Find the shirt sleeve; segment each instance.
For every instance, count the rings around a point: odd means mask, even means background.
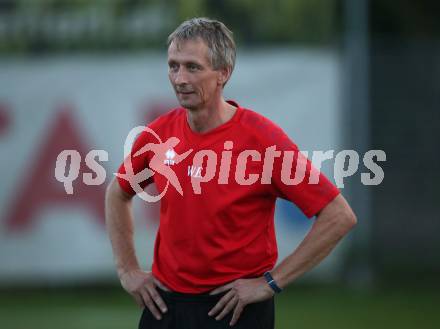
[[[117,179],[121,188],[127,193],[131,195],[135,195],[136,191],[132,187],[130,183],[130,177],[123,177],[127,173],[127,169],[131,165],[134,174],[136,174],[148,167],[151,156],[151,152],[147,151],[139,155],[134,156],[141,148],[150,142],[150,134],[144,130],[137,138],[133,144],[132,149],[129,155],[125,158],[123,163],[119,166]],[[153,183],[153,179],[154,178],[150,177],[138,183],[143,189],[150,184]]]
[[[272,178],[272,185],[275,192],[276,196],[291,201],[309,218],[313,217],[335,198],[340,193],[335,185],[331,183],[327,177],[321,172],[316,169],[308,158],[300,152],[297,146],[285,133],[281,128],[275,126],[272,136],[273,145],[277,146],[277,150],[281,151],[281,155],[274,160],[274,164]]]

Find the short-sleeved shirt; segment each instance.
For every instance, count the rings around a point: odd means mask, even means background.
[[[256,277],[273,268],[278,256],[274,224],[275,201],[279,197],[290,200],[309,218],[314,216],[339,194],[339,190],[300,153],[297,146],[277,125],[254,111],[243,108],[233,101],[227,101],[237,108],[233,117],[225,123],[205,133],[196,133],[189,126],[185,109],[177,108],[158,118],[148,126],[158,137],[147,131],[141,133],[133,145],[130,157],[133,172],[137,173],[149,166],[155,174],[140,184],[142,188],[154,182],[159,193],[168,187],[161,200],[159,229],[156,236],[152,271],[157,278],[174,291],[185,293],[204,293],[236,279]],[[127,180],[118,178],[121,188],[132,196],[135,192]],[[165,173],[171,169],[175,176],[170,179]],[[126,171],[123,163],[118,172],[123,175]],[[134,156],[142,148],[147,149],[144,153]],[[159,148],[157,137],[163,142]],[[317,175],[313,180],[310,175]],[[179,187],[175,182],[177,177]]]

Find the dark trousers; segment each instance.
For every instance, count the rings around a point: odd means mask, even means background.
[[[209,312],[223,295],[212,295],[204,294],[196,295],[162,291],[158,289],[159,292],[167,306],[168,312],[162,315],[162,319],[157,321],[148,308],[144,308],[139,324],[139,329],[224,329],[228,328],[247,329],[274,329],[274,298],[262,302],[246,305],[237,323],[232,327],[229,326],[232,316],[233,310],[221,320],[217,321],[214,317],[207,316]]]

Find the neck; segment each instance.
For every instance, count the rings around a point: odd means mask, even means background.
[[[236,109],[234,106],[228,103],[221,97],[216,103],[210,104],[210,106],[193,110],[187,109],[187,119],[190,126],[192,130],[198,133],[204,133],[213,129],[225,123],[231,119],[235,113]]]

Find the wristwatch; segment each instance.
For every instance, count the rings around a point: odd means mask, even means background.
[[[264,276],[269,286],[273,289],[275,293],[279,293],[283,291],[282,290],[277,284],[273,278],[270,272],[268,271],[264,273]]]

